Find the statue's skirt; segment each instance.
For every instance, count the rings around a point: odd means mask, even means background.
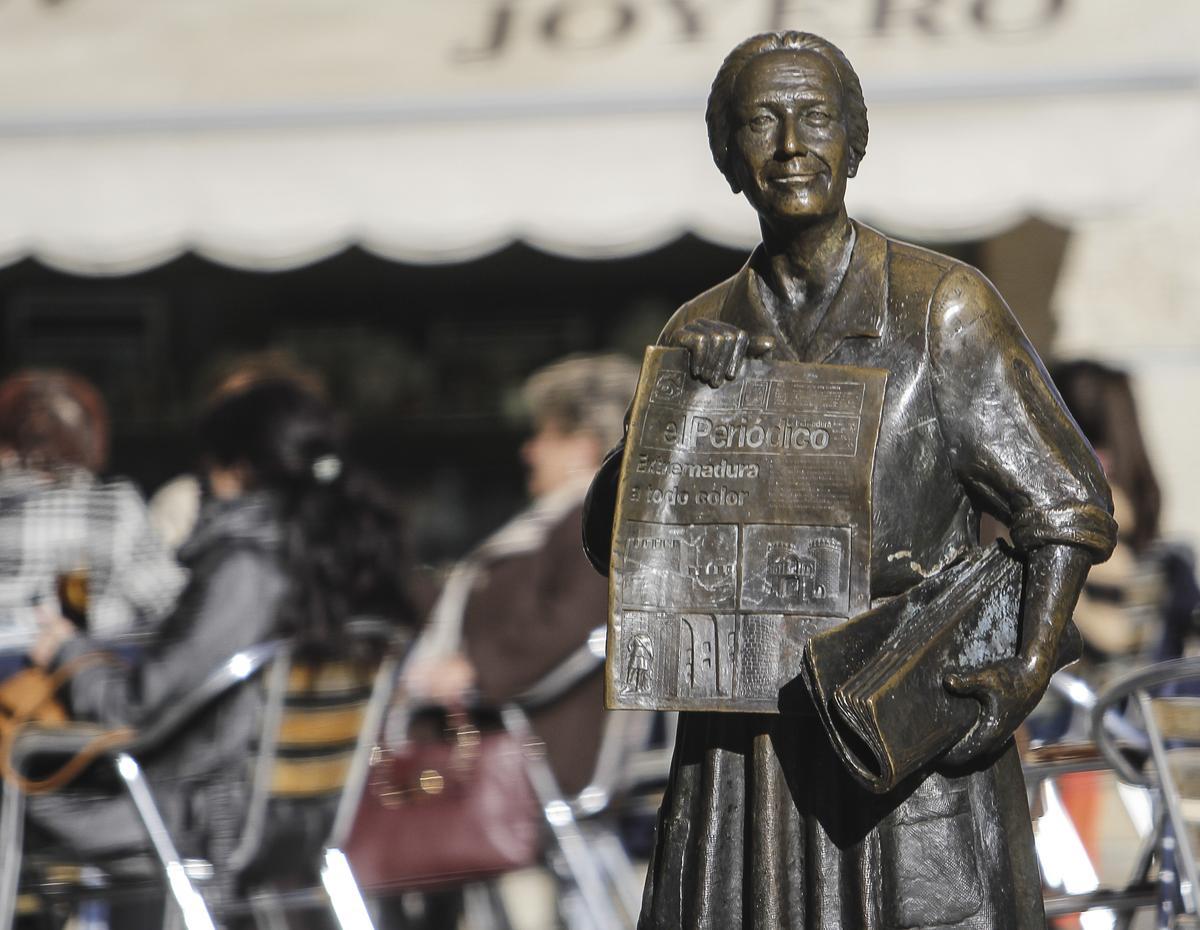
[[[908,782],[887,795],[875,795],[857,785],[834,754],[816,717],[774,716],[721,713],[683,713],[680,719],[670,783],[662,806],[639,925],[640,930],[876,930],[955,927],[970,930],[1041,930],[1045,925],[1028,805],[1016,750],[1011,743],[989,764],[953,774],[932,773]]]

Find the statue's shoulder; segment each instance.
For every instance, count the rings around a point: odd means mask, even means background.
[[[928,249],[895,240],[889,240],[889,312],[908,315],[907,323],[915,330],[924,329],[932,359],[937,364],[983,365],[987,356],[1001,346],[1021,346],[1030,351],[1025,337],[1003,298],[988,278],[978,269],[964,262]]]
[[[932,293],[942,278],[958,268],[973,270],[970,266],[958,260],[930,249],[900,240],[888,237],[889,273],[892,287],[898,286],[907,291]]]
[[[720,319],[728,295],[745,269],[685,302],[671,316],[659,337],[658,344],[663,344],[669,336],[691,321],[698,319]]]
[[[982,272],[967,263],[929,249],[899,240],[888,238],[889,267],[889,290],[896,299],[889,300],[892,313],[898,309],[929,318],[930,324],[936,327],[947,313],[969,311],[989,313],[1005,306],[992,284]]]

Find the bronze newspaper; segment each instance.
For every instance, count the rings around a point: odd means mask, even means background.
[[[832,365],[747,360],[739,377],[716,390],[690,377],[686,349],[649,348],[632,412],[620,482],[612,559],[606,695],[609,708],[777,712],[782,688],[799,675],[804,644],[812,633],[833,627],[870,606],[871,479],[886,379],[885,371]]]

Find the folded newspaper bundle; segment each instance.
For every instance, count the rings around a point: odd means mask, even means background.
[[[897,597],[832,630],[813,636],[804,654],[803,677],[835,749],[856,779],[873,792],[884,793],[937,759],[965,736],[977,719],[980,704],[973,698],[954,695],[943,686],[947,673],[974,670],[1018,654],[1024,566],[1007,545],[1000,543],[975,552]],[[1056,669],[1078,658],[1082,643],[1072,623],[1060,641]]]

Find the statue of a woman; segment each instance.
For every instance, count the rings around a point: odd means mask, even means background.
[[[681,717],[671,779],[663,804],[640,925],[643,930],[882,930],[886,928],[1041,928],[1045,926],[1025,790],[1011,735],[1045,691],[1057,649],[1091,563],[1106,558],[1116,537],[1109,492],[1096,459],[1066,412],[1034,351],[998,293],[978,271],[950,258],[893,240],[847,217],[843,195],[867,148],[867,116],[858,77],[840,50],[815,35],[791,32],[755,36],[733,50],[716,76],[706,113],[712,153],[735,193],[742,192],[759,213],[763,240],[740,273],[685,304],[668,322],[660,342],[689,349],[692,376],[713,385],[736,377],[746,352],[768,349],[772,359],[849,365],[887,370],[887,384],[872,480],[871,598],[900,595],[978,546],[979,512],[986,509],[1004,521],[1026,566],[1020,649],[1016,658],[972,672],[946,668],[946,689],[979,702],[978,722],[958,744],[890,794],[872,795],[851,780],[815,716],[685,712]],[[594,561],[607,567],[612,512],[597,493],[586,531]]]

